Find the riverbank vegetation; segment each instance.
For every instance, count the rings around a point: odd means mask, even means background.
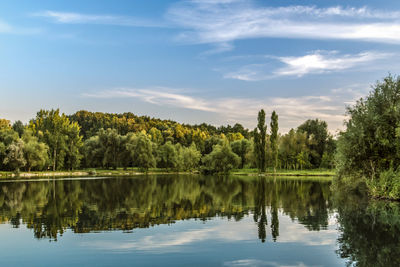
[[[263,109],[258,115],[259,127],[252,132],[240,125],[215,127],[207,124],[193,125],[182,124],[168,120],[161,120],[143,116],[139,117],[131,113],[115,114],[81,111],[69,116],[62,113],[58,110],[40,110],[35,117],[26,125],[19,121],[12,123],[5,119],[0,119],[0,171],[28,172],[35,171],[68,171],[82,169],[107,169],[111,170],[137,168],[143,172],[156,168],[169,172],[183,172],[198,171],[209,174],[218,173],[227,173],[233,170],[256,169],[262,173],[267,169],[277,172],[284,170],[300,170],[321,168],[330,169],[334,167],[333,156],[335,149],[335,141],[328,132],[326,122],[317,119],[308,121],[284,134],[279,134],[278,115],[275,111],[271,114],[270,132],[267,131],[266,115]]]
[[[339,134],[336,157],[338,176],[335,182],[336,186],[346,189],[354,189],[358,190],[365,187],[371,196],[378,198],[395,199],[400,199],[400,84],[400,78],[389,75],[380,82],[377,82],[373,87],[369,95],[364,99],[358,100],[356,104],[347,108],[347,112],[349,119],[345,122],[346,130]]]

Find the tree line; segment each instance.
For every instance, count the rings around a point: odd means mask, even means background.
[[[68,116],[55,109],[51,110],[40,110],[35,117],[25,125],[19,120],[11,124],[7,119],[0,119],[0,170],[9,171],[72,170],[82,168],[122,168],[137,167],[144,171],[157,167],[173,171],[188,171],[199,170],[205,173],[226,173],[235,168],[256,168],[265,173],[266,168],[283,169],[333,168],[334,162],[335,141],[328,131],[326,122],[317,119],[309,120],[285,134],[279,134],[278,115],[275,111],[271,113],[270,132],[267,131],[265,111],[261,110],[258,115],[258,127],[251,132],[239,124],[217,127],[205,124],[195,125],[181,124],[173,121],[156,119],[144,116],[140,117],[130,113],[116,114],[82,111]]]

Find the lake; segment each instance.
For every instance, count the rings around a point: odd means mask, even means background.
[[[331,191],[331,184],[327,178],[298,179],[294,178],[222,177],[179,175],[144,176],[132,177],[111,177],[6,181],[0,182],[0,266],[343,266],[348,265],[371,266],[400,266],[400,203],[369,200],[361,195]]]

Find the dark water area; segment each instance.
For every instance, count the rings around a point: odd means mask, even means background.
[[[370,200],[362,196],[348,193],[332,192],[330,182],[323,178],[306,179],[249,177],[210,177],[182,175],[160,175],[153,176],[15,181],[0,181],[0,266],[233,266],[400,266],[400,203]]]

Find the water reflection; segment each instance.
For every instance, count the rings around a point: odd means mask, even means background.
[[[343,258],[348,258],[348,265],[365,266],[400,266],[400,204],[397,202],[390,202],[379,200],[370,200],[363,196],[338,193],[335,196],[335,203],[339,213],[338,220],[340,224],[340,235],[338,239],[339,247],[337,253]]]
[[[400,203],[373,201],[358,195],[336,192],[332,194],[329,182],[251,177],[231,177],[167,176],[163,175],[129,178],[35,181],[0,183],[0,223],[11,225],[15,228],[26,228],[33,232],[35,238],[56,241],[66,232],[79,233],[97,232],[96,238],[82,242],[81,246],[99,249],[125,251],[159,251],[165,252],[179,251],[182,247],[200,243],[207,247],[212,244],[218,248],[218,244],[241,244],[237,251],[231,254],[233,259],[247,243],[256,240],[258,245],[273,251],[272,244],[280,245],[274,253],[270,252],[269,256],[276,254],[275,260],[279,259],[279,251],[292,250],[297,257],[305,253],[304,246],[310,246],[317,250],[328,250],[347,260],[349,265],[368,266],[400,266]],[[112,230],[135,231],[132,235],[114,240],[101,238],[101,232]],[[229,264],[261,261],[254,257],[231,260]],[[155,225],[150,234],[136,231],[142,228],[148,228]],[[283,248],[281,244],[296,244],[295,248],[288,245]],[[199,220],[207,223],[198,225]],[[174,223],[176,227],[168,227]]]
[[[249,178],[174,176],[150,176],[132,179],[127,178],[88,180],[59,180],[55,181],[2,183],[0,191],[0,221],[9,223],[18,228],[21,222],[34,231],[35,238],[49,238],[56,240],[67,229],[71,229],[76,233],[85,233],[93,231],[116,230],[128,231],[137,228],[142,228],[160,224],[169,224],[179,220],[194,218],[202,220],[220,216],[237,221],[252,212],[254,220],[258,225],[258,237],[263,243],[266,239],[269,215],[272,238],[275,242],[279,236],[279,224],[278,209],[293,220],[297,220],[311,230],[325,229],[328,224],[328,214],[331,209],[329,183],[319,183],[308,181],[294,181],[281,179]]]

